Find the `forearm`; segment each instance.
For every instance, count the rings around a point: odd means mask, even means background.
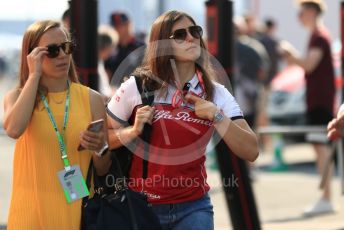
[[[318,65],[323,56],[323,52],[321,49],[315,48],[311,48],[313,49],[310,49],[306,57],[307,58],[301,58],[299,57],[295,54],[290,54],[290,58],[292,62],[298,65],[304,69],[306,73],[311,73]]]
[[[97,175],[101,176],[106,174],[108,172],[111,165],[111,154],[109,151],[103,156],[101,157],[97,156],[94,152],[92,155],[93,163],[97,173]]]
[[[31,118],[35,103],[38,85],[39,85],[39,77],[29,77],[29,78],[20,93],[17,99],[13,105],[6,114],[4,120],[4,127],[6,131],[10,136],[14,138],[18,138],[25,130]]]
[[[223,139],[227,145],[236,155],[244,160],[253,161],[258,157],[258,144],[256,136],[253,132],[248,131],[242,128],[236,124],[229,118],[225,117],[223,120],[215,124],[215,128]]]
[[[133,140],[139,135],[138,131],[135,130],[133,126],[129,126],[129,127],[114,129],[109,129],[108,133],[109,143],[109,148],[111,149],[115,149],[127,144]]]
[[[301,58],[295,55],[291,55],[290,58],[291,62],[299,66],[305,70],[306,70],[307,66],[306,62]]]

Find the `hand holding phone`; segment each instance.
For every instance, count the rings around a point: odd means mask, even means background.
[[[88,125],[87,130],[93,132],[98,132],[102,130],[104,125],[104,119],[98,119],[100,120],[93,121]],[[77,149],[79,151],[81,151],[85,149],[80,143]]]

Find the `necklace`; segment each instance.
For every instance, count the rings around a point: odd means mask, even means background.
[[[49,99],[53,99],[51,100],[56,104],[62,104],[66,99],[67,91],[68,93],[70,84],[68,80],[67,81],[67,90],[62,92],[50,93],[49,95]]]

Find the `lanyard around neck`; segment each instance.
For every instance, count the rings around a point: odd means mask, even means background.
[[[53,126],[57,136],[60,149],[61,157],[64,164],[65,170],[68,171],[70,170],[70,164],[68,159],[66,147],[64,139],[64,133],[67,125],[69,113],[70,103],[70,86],[68,80],[67,83],[67,95],[65,103],[64,120],[63,124],[62,135],[61,134],[58,129],[56,121],[50,108],[46,97],[41,91],[40,95],[43,102],[44,106],[48,113],[49,118]]]
[[[173,96],[172,97],[172,105],[174,108],[178,108],[186,105],[186,102],[184,96],[188,93],[189,89],[188,87],[187,90],[184,91],[181,87],[180,82],[176,81],[175,82],[177,88]],[[205,85],[203,80],[201,71],[197,69],[196,70],[196,75],[198,79],[200,85],[202,89],[202,92],[199,94],[197,94],[191,93],[194,94],[194,95],[202,98],[206,93]]]

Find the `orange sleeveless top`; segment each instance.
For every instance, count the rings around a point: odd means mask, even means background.
[[[8,221],[8,230],[35,229],[80,229],[81,207],[81,200],[68,204],[65,197],[57,175],[58,171],[64,169],[59,148],[58,140],[52,124],[44,107],[42,101],[35,109],[30,122],[25,131],[16,142],[14,157],[13,189]],[[71,165],[79,165],[83,175],[86,179],[87,172],[91,157],[91,151],[84,151],[78,152],[77,147],[79,144],[79,134],[86,129],[92,118],[90,107],[89,92],[90,88],[72,82],[70,86],[70,108],[68,121],[65,132],[65,139],[68,156]],[[67,91],[55,93],[48,93],[47,98],[54,117],[60,132],[62,132],[65,102]]]

